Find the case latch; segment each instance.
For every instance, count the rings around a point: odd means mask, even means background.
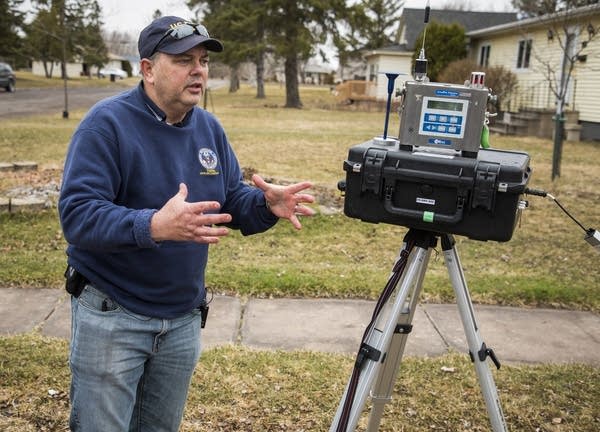
[[[483,208],[489,211],[493,210],[495,201],[495,196],[497,189],[497,183],[500,169],[500,165],[486,162],[480,162],[477,167],[475,175],[475,183],[473,191],[472,208]]]
[[[387,153],[388,152],[376,149],[369,149],[366,153],[364,160],[363,169],[361,192],[371,191],[376,195],[380,195],[382,184],[381,179],[384,163]]]

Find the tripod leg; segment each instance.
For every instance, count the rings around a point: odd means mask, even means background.
[[[419,246],[412,249],[408,257],[408,263],[395,287],[396,295],[387,302],[384,313],[374,317],[375,321],[363,338],[361,349],[357,358],[353,374],[346,388],[329,432],[347,432],[355,430],[357,424],[369,393],[372,388],[376,378],[379,377],[377,395],[383,395],[376,411],[371,414],[372,421],[378,425],[383,406],[389,399],[390,390],[383,388],[384,374],[387,379],[395,374],[394,370],[399,364],[404,346],[402,339],[396,345],[394,352],[390,352],[390,345],[399,323],[411,320],[414,310],[414,304],[409,312],[402,316],[406,309],[407,300],[412,291],[411,303],[416,302],[430,254],[429,244],[436,239],[430,235],[426,235],[429,242],[426,247]],[[384,360],[387,368],[385,373],[380,372]],[[390,361],[385,361],[388,355],[391,355]]]
[[[441,235],[445,262],[456,297],[460,315],[472,359],[474,363],[480,386],[485,402],[493,432],[504,432],[508,430],[493,377],[486,361],[488,354],[499,369],[500,365],[492,350],[487,348],[481,337],[475,317],[472,303],[458,254],[454,245],[454,239],[449,235]]]
[[[415,275],[415,280],[410,291],[398,318],[396,327],[391,339],[389,347],[382,365],[380,369],[375,383],[371,392],[371,399],[372,405],[367,428],[367,432],[373,432],[378,431],[385,405],[390,402],[400,365],[404,352],[409,333],[412,331],[412,324],[414,315],[418,302],[426,269],[430,256],[431,250],[428,250],[423,262],[419,269],[419,273]]]

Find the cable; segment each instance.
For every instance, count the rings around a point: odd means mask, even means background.
[[[558,205],[560,209],[576,223],[586,234],[584,238],[590,245],[600,252],[600,233],[595,229],[590,227],[586,229],[584,225],[577,220],[554,196],[547,192],[542,190],[526,188],[524,191],[525,194],[551,198],[550,199]]]
[[[569,213],[566,209],[555,197],[550,194],[546,195],[555,202],[563,211],[568,216],[579,226],[587,233],[587,229],[574,217]]]
[[[526,188],[524,192],[526,194],[544,197],[548,197],[557,204],[562,211],[568,216],[580,227],[584,230],[587,234],[589,230],[587,229],[573,216],[571,214],[554,196],[547,192],[542,190]]]
[[[377,321],[379,315],[392,294],[402,275],[407,264],[409,255],[415,245],[415,241],[412,239],[407,241],[405,247],[401,250],[399,258],[395,264],[392,273],[377,302],[370,322],[366,328],[362,338],[360,347],[351,376],[337,427],[335,432],[346,432],[359,381],[359,378],[365,358],[364,346],[371,331]]]

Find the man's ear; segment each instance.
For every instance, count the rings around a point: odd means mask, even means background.
[[[140,65],[140,70],[145,81],[151,83],[153,82],[154,74],[154,62],[155,61],[145,58],[141,60]]]

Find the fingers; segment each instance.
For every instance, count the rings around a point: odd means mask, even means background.
[[[310,182],[307,181],[303,182],[297,183],[287,186],[288,191],[293,194],[297,194],[297,192],[299,192],[303,190],[311,188],[314,185]],[[308,195],[304,194],[304,195],[309,196],[311,195]]]
[[[232,218],[230,214],[221,213],[209,214],[200,214],[196,213],[190,220],[190,224],[197,226],[204,226],[224,224],[231,222]]]
[[[269,187],[269,184],[265,182],[263,178],[257,174],[253,174],[252,176],[252,180],[255,185],[260,189],[264,191]]]
[[[209,243],[211,244],[218,243],[221,237],[228,235],[229,231],[227,228],[219,227],[203,226],[199,226],[201,227],[196,227],[192,233],[191,232],[188,240],[200,243]]]
[[[195,202],[187,203],[188,189],[184,183],[180,183],[178,192],[159,210],[153,215],[150,225],[151,236],[156,241],[193,241],[203,243],[216,243],[220,237],[227,235],[229,231],[227,228],[212,226],[230,223],[232,219],[230,214],[217,213],[221,205],[215,201]]]
[[[315,198],[313,195],[307,194],[296,194],[295,196],[296,198],[296,202],[299,203],[313,203],[315,202]]]
[[[316,214],[315,210],[309,207],[302,205],[296,205],[294,209],[294,214],[296,214],[306,216],[312,216]]]
[[[187,199],[188,191],[186,184],[182,183],[180,183],[179,186],[178,197],[184,201]]]
[[[311,188],[313,186],[312,182],[305,181],[286,186],[276,186],[279,188],[284,189],[287,193],[292,194],[296,194],[301,191],[307,189]],[[252,180],[257,187],[263,191],[267,191],[271,187],[275,186],[264,181],[262,177],[257,174],[252,175]],[[306,197],[307,201],[303,201],[301,202],[314,202],[314,197],[308,194],[302,194],[303,197]],[[308,199],[313,199],[310,201]]]
[[[294,213],[292,216],[290,216],[289,220],[292,224],[295,229],[299,230],[303,227],[302,226],[298,218]]]
[[[189,213],[188,215],[182,217],[173,227],[176,231],[172,239],[180,241],[191,241],[201,243],[217,243],[219,238],[229,234],[229,229],[213,225],[217,224],[226,223],[231,221],[231,216],[228,214],[208,214],[198,215]]]
[[[189,211],[195,214],[212,213],[220,209],[220,204],[215,201],[200,201],[202,202],[187,203],[187,207]],[[228,222],[230,221],[225,221]]]

